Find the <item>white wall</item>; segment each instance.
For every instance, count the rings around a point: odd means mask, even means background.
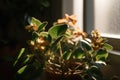
[[[120,39],[120,0],[95,0],[95,28],[99,30],[100,30],[101,33],[102,31],[103,36],[114,38],[116,38]]]
[[[63,1],[62,10],[62,15],[64,16],[65,13],[70,14],[68,15],[75,14],[77,16],[77,20],[78,20],[77,24],[81,29],[82,31],[83,29],[83,0],[63,0],[62,3]]]

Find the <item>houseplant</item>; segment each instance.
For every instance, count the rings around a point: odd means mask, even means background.
[[[108,50],[112,50],[112,46],[108,44],[107,45],[106,39],[101,37],[99,32],[97,30],[93,30],[91,33],[91,35],[86,35],[88,34],[80,30],[80,28],[76,26],[76,23],[77,21],[74,14],[70,16],[67,14],[64,15],[66,16],[62,19],[58,19],[58,21],[54,23],[52,27],[50,29],[46,30],[45,28],[48,22],[42,22],[33,17],[28,19],[29,25],[25,27],[30,33],[32,35],[30,40],[26,41],[28,42],[28,46],[24,48],[21,49],[18,56],[15,61],[14,66],[17,72],[17,80],[20,79],[25,79],[25,80],[34,78],[34,80],[36,76],[39,76],[44,72],[47,77],[46,80],[93,80],[103,80],[102,71],[101,73],[101,68],[106,65],[106,60],[108,56]]]

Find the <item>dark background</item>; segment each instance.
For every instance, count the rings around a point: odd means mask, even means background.
[[[32,16],[36,18],[41,20],[42,21],[48,21],[49,23],[47,27],[49,29],[52,24],[52,22],[56,21],[59,17],[60,19],[62,15],[61,14],[62,11],[61,10],[62,2],[59,0],[0,0],[0,79],[3,80],[13,80],[14,74],[14,69],[12,65],[14,60],[14,58],[17,54],[18,50],[26,45],[26,41],[29,37],[28,33],[26,32],[24,28],[26,24],[25,16]]]

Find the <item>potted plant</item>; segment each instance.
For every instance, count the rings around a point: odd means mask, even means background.
[[[42,22],[33,17],[28,19],[29,24],[25,28],[29,31],[31,35],[31,39],[27,41],[28,45],[27,47],[21,49],[16,60],[14,64],[14,66],[17,72],[17,80],[20,79],[21,79],[20,76],[25,80],[34,78],[34,80],[36,76],[38,76],[42,75],[43,72],[45,77],[46,75],[46,80],[93,80],[103,80],[103,76],[101,71],[102,67],[106,65],[106,60],[108,56],[108,50],[112,50],[112,46],[108,44],[107,45],[106,39],[101,37],[99,32],[97,30],[93,30],[90,35],[80,30],[80,29],[76,24],[77,21],[75,15],[68,16],[70,15],[66,14],[65,13],[65,17],[62,19],[58,19],[58,21],[54,23],[52,27],[50,29],[46,30],[46,28],[45,28],[48,22]],[[41,76],[39,79],[41,80],[42,79],[43,80]]]

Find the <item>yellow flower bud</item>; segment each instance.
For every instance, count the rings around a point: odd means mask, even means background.
[[[35,42],[34,41],[30,41],[30,45],[34,46],[35,44]]]

